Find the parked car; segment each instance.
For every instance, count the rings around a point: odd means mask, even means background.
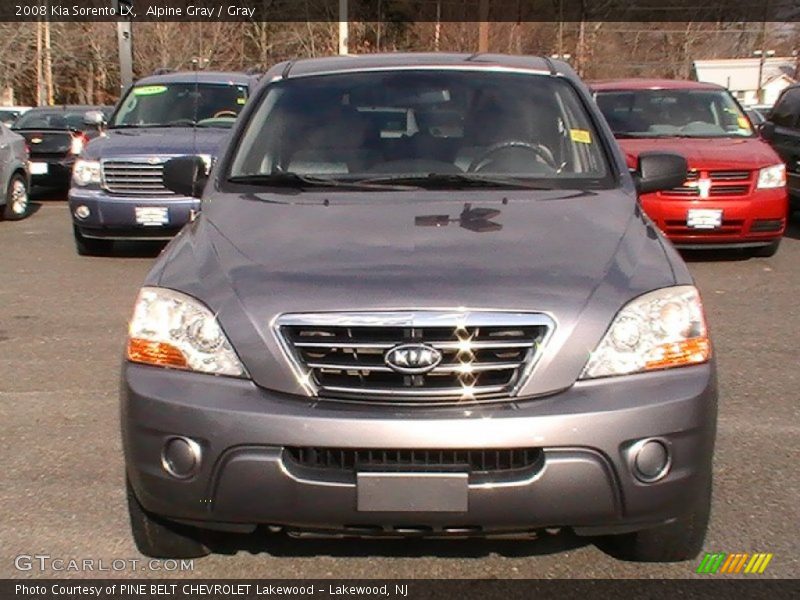
[[[66,190],[69,186],[73,165],[90,139],[99,135],[100,131],[99,124],[85,121],[87,112],[101,110],[98,106],[68,105],[34,108],[24,113],[15,123],[12,129],[26,139],[30,150],[30,171],[33,185]]]
[[[135,305],[122,372],[121,411],[132,532],[139,549],[149,556],[200,556],[208,551],[207,529],[253,533],[260,524],[279,530],[357,535],[485,535],[569,526],[581,535],[602,536],[617,555],[637,560],[686,560],[701,550],[709,512],[717,398],[715,368],[699,295],[683,260],[638,208],[637,193],[677,187],[686,178],[686,160],[678,154],[643,152],[633,175],[587,89],[567,64],[543,58],[455,54],[400,54],[302,60],[277,65],[268,73],[234,127],[231,142],[209,176],[197,156],[174,158],[164,165],[165,185],[175,193],[202,197],[202,212],[164,251],[147,277]],[[369,107],[400,107],[419,129],[410,138],[372,117]]]
[[[790,211],[800,211],[800,85],[795,84],[785,89],[768,115],[765,123],[761,125],[760,130],[762,137],[768,141],[779,155],[786,165],[787,177],[787,185],[790,202]]]
[[[111,252],[115,240],[168,240],[182,228],[199,208],[199,202],[193,198],[174,194],[163,186],[163,164],[171,157],[189,154],[202,155],[208,167],[229,135],[230,129],[257,79],[243,74],[214,72],[187,72],[156,75],[142,79],[129,89],[111,118],[105,136],[90,143],[76,165],[69,197],[77,252],[82,255],[101,255]]]
[[[3,192],[0,196],[0,218],[7,220],[16,220],[24,218],[29,213],[29,176],[27,171],[28,151],[25,139],[9,130],[5,125],[0,124],[0,187]]]
[[[597,101],[627,157],[629,167],[634,167],[641,152],[655,150],[674,151],[685,155],[689,165],[689,175],[685,183],[672,189],[642,195],[641,200],[644,209],[678,248],[699,249],[722,248],[744,248],[759,256],[772,256],[778,248],[787,223],[787,201],[784,166],[773,150],[755,134],[749,121],[728,91],[718,85],[688,81],[627,79],[592,83]]]
[[[0,107],[0,122],[10,128],[20,116],[30,109],[30,107],[14,106],[8,106],[6,107]]]

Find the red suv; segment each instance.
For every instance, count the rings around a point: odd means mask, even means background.
[[[628,167],[635,168],[640,153],[653,150],[677,152],[685,156],[689,166],[688,178],[682,186],[659,192],[643,194],[641,200],[644,209],[676,246],[689,249],[727,248],[748,248],[757,256],[773,256],[777,250],[787,222],[788,207],[785,166],[768,144],[756,135],[750,122],[738,104],[726,89],[716,85],[689,81],[628,79],[592,83],[596,100],[626,155]]]

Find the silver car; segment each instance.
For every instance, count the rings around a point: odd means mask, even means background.
[[[8,129],[5,125],[0,124],[0,183],[4,191],[0,196],[0,218],[7,220],[18,220],[27,216],[30,208],[29,195],[30,180],[27,168],[28,162],[28,149],[24,138]]]
[[[164,185],[177,194],[202,197],[202,211],[168,247],[150,272],[136,302],[122,372],[122,425],[132,531],[139,550],[151,556],[198,556],[215,548],[209,530],[368,536],[487,536],[556,527],[599,538],[618,556],[641,561],[684,561],[700,552],[708,524],[717,399],[715,367],[700,297],[680,256],[641,210],[636,194],[674,188],[686,179],[686,160],[678,154],[643,152],[633,174],[588,90],[568,64],[542,58],[493,55],[399,54],[304,60],[273,67],[243,110],[226,149],[209,174],[201,157],[174,158],[164,165]]]

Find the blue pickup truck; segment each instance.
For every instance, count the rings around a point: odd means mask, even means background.
[[[104,135],[91,141],[75,163],[69,197],[77,253],[81,255],[103,255],[111,253],[115,240],[166,240],[175,235],[199,208],[199,200],[178,195],[166,189],[163,182],[163,169],[165,162],[176,156],[195,155],[202,157],[208,169],[228,139],[230,129],[257,82],[256,77],[240,73],[214,72],[182,72],[156,75],[140,79],[127,92],[117,106]]]

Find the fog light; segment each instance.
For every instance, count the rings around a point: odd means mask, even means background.
[[[74,214],[77,218],[82,220],[88,218],[91,213],[90,209],[84,205],[80,205],[75,209]]]
[[[161,458],[162,466],[168,473],[174,477],[182,479],[188,478],[195,474],[199,469],[201,460],[201,449],[198,443],[193,440],[182,437],[172,437],[164,445]]]
[[[650,483],[654,482],[664,477],[669,471],[671,460],[670,454],[667,445],[660,440],[643,440],[636,444],[632,450],[633,464],[633,470],[636,477],[643,482]]]

